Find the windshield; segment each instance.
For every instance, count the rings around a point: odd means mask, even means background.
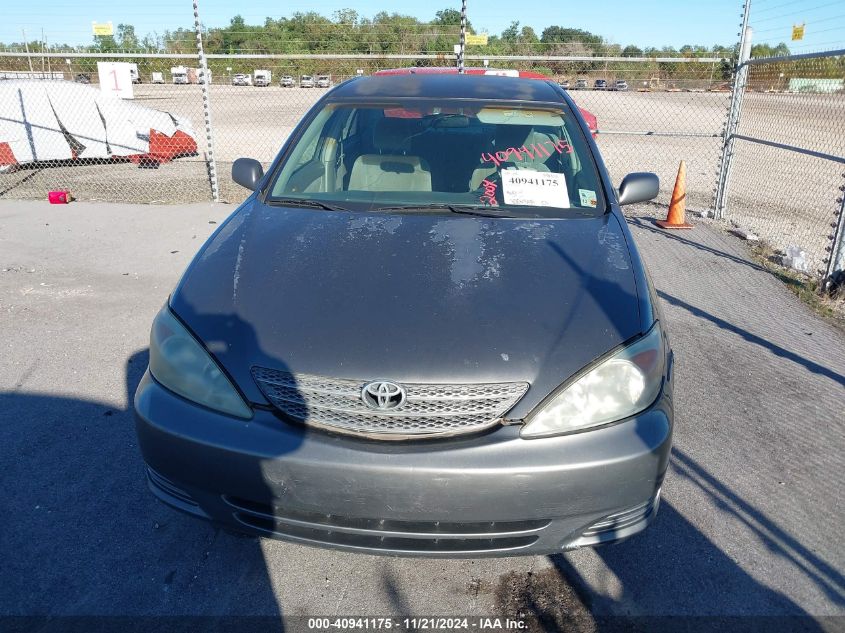
[[[600,180],[585,138],[567,104],[517,106],[511,103],[463,100],[430,102],[410,99],[388,104],[328,104],[318,112],[287,153],[272,182],[267,201],[306,199],[344,208],[364,210],[395,209],[420,212],[470,207],[484,209],[495,215],[559,217],[602,214],[606,211]]]

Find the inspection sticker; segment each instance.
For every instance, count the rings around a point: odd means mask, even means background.
[[[591,190],[579,189],[580,202],[582,207],[597,207],[596,193]]]
[[[521,170],[505,169],[500,172],[502,181],[504,200],[506,204],[566,208],[570,207],[566,180],[563,174],[530,170]]]

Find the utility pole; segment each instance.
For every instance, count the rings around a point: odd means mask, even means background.
[[[45,71],[45,55],[44,57],[45,49],[45,45],[44,30],[42,27],[41,32],[41,50],[42,54],[41,67],[42,76]]]
[[[27,40],[26,36],[25,29],[22,29],[22,33],[29,66],[30,72],[34,73],[33,67]]]

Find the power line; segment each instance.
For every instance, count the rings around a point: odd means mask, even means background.
[[[792,5],[800,3],[806,0],[791,0],[791,1],[770,7],[766,7],[762,9],[755,9],[755,13],[761,13]]]
[[[810,25],[827,23],[845,17],[845,14],[830,18],[826,18],[822,20],[816,20],[804,23],[805,25],[810,24]],[[758,30],[755,29],[754,34],[767,33],[784,29],[791,29],[791,26],[787,24],[782,26],[773,28]],[[839,25],[826,30],[831,30],[842,29],[843,25]],[[815,31],[816,33],[825,31]]]
[[[801,9],[799,13],[804,14],[816,10],[832,6],[841,6],[842,2],[840,0],[828,3],[805,9]],[[760,20],[752,20],[752,25],[760,23],[792,16],[796,16],[796,10],[792,12],[779,15],[767,17]]]

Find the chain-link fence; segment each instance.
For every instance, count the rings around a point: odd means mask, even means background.
[[[228,177],[232,160],[248,155],[268,164],[301,117],[330,86],[356,75],[372,73],[380,69],[416,65],[454,65],[454,59],[438,55],[207,55],[211,79],[205,102],[195,56],[146,54],[142,56],[70,56],[56,61],[65,63],[63,82],[52,81],[29,93],[31,99],[41,99],[43,106],[21,104],[20,78],[25,76],[23,55],[6,54],[0,60],[17,62],[18,69],[2,71],[19,79],[0,83],[0,108],[4,118],[22,121],[42,106],[47,109],[42,125],[54,128],[53,141],[65,148],[68,136],[61,128],[84,107],[94,108],[99,97],[97,62],[123,61],[136,65],[138,82],[122,111],[141,136],[148,134],[147,121],[163,111],[182,122],[197,144],[195,155],[181,154],[161,160],[110,161],[105,153],[88,150],[61,159],[36,149],[24,152],[14,165],[7,155],[6,174],[0,174],[0,196],[42,198],[49,189],[67,188],[81,199],[150,202],[180,202],[210,200],[209,161],[214,157],[221,201],[238,202],[247,194]],[[671,185],[681,157],[688,161],[690,204],[709,209],[729,93],[724,61],[716,58],[580,58],[557,56],[508,56],[487,60],[491,67],[538,71],[568,86],[575,101],[598,118],[599,142],[609,168],[618,180],[628,171],[653,171]],[[109,126],[126,125],[124,120],[107,122],[79,135],[68,129],[69,136],[108,138]],[[19,125],[6,136],[28,134],[26,125]],[[204,128],[206,102],[213,125],[209,131]],[[467,64],[481,65],[483,59],[467,55]],[[131,149],[142,156],[147,150],[143,143]],[[18,146],[32,146],[29,139],[16,138]],[[73,91],[51,84],[75,84]],[[213,153],[209,154],[207,135],[211,137]]]
[[[726,184],[724,217],[759,235],[777,250],[784,251],[790,246],[805,251],[808,273],[829,276],[830,255],[842,206],[842,186],[845,182],[845,136],[842,131],[845,117],[845,56],[840,52],[748,60],[746,73],[741,78],[743,84],[742,111],[734,132],[730,160],[731,177]]]
[[[48,190],[65,189],[86,200],[172,203],[213,200],[237,203],[248,194],[230,178],[231,163],[240,156],[255,157],[267,166],[304,113],[333,85],[357,75],[368,75],[380,69],[407,66],[455,66],[455,55],[439,53],[379,53],[370,46],[368,52],[312,54],[260,53],[207,55],[209,82],[206,87],[196,53],[42,53],[40,68],[29,70],[25,53],[0,51],[0,198],[44,198]],[[654,171],[663,181],[658,205],[666,205],[680,159],[687,162],[688,208],[710,210],[755,232],[779,249],[795,245],[806,251],[811,273],[832,274],[843,231],[838,227],[845,144],[841,126],[845,116],[845,64],[842,52],[747,60],[738,65],[719,57],[639,57],[558,55],[571,51],[550,49],[542,54],[527,49],[525,55],[466,55],[466,65],[539,72],[567,87],[576,103],[597,118],[599,147],[616,182],[629,171]],[[99,84],[98,62],[126,62],[133,67],[132,99],[111,99]]]
[[[50,190],[68,190],[79,199],[114,202],[173,203],[210,200],[210,191],[201,95],[197,84],[174,85],[173,68],[184,68],[197,58],[186,55],[175,57],[158,56],[132,59],[65,55],[54,58],[49,80],[27,78],[27,71],[20,69],[22,58],[15,56],[0,57],[0,104],[0,198],[45,198]],[[134,99],[120,99],[100,89],[97,62],[128,61],[143,69],[133,85]],[[10,70],[16,60],[18,69]]]

